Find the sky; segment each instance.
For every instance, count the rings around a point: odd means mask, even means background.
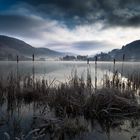
[[[107,52],[111,50],[116,48],[120,48],[125,45],[135,40],[140,39],[140,0],[0,0],[0,34],[9,36],[17,38],[22,40],[26,42],[35,47],[45,47],[56,51],[67,52],[71,52],[76,54],[89,55],[93,55],[101,52]]]

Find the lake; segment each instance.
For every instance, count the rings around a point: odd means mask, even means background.
[[[95,78],[97,77],[97,85],[100,87],[103,83],[103,79],[104,75],[112,76],[114,71],[118,71],[118,73],[122,76],[124,81],[132,74],[139,74],[140,70],[140,62],[116,62],[115,66],[112,62],[97,62],[97,71],[95,68],[95,62],[90,62],[89,66],[86,62],[78,61],[68,61],[70,62],[64,61],[37,61],[33,62],[27,61],[22,61],[17,64],[16,62],[12,61],[0,61],[0,77],[3,77],[5,80],[9,74],[12,73],[16,76],[20,76],[22,77],[30,75],[30,76],[34,76],[35,79],[40,79],[44,78],[51,82],[55,78],[55,84],[57,85],[62,82],[69,81],[70,77],[75,74],[75,70],[79,77],[83,76],[86,81],[87,72],[90,72],[93,86],[94,86],[95,82]],[[114,140],[121,139],[119,140],[138,139],[140,138],[140,123],[139,119],[135,118],[117,120],[112,124],[101,124],[96,121],[92,122],[88,121],[81,117],[81,122],[87,123],[88,131],[87,133],[83,133],[79,135],[74,138],[65,138],[66,140],[70,139],[77,140],[92,140],[90,139],[99,140]],[[24,133],[27,133],[34,124],[34,116],[42,116],[41,111],[44,107],[40,104],[36,104],[32,103],[29,104],[21,103],[10,112],[7,108],[7,104],[5,103],[0,105],[0,139],[5,140],[4,132],[9,132],[11,137],[16,133],[22,129]],[[52,119],[56,115],[48,108],[47,113],[47,117]],[[44,138],[50,140],[50,137]]]
[[[89,66],[86,62],[80,61],[37,61],[33,62],[27,61],[22,61],[17,64],[15,61],[1,61],[0,64],[0,77],[6,78],[4,77],[6,77],[11,73],[15,74],[15,77],[17,74],[23,77],[29,75],[31,76],[34,75],[36,80],[37,79],[44,78],[50,80],[50,81],[55,78],[56,79],[56,83],[68,81],[70,76],[71,76],[75,73],[75,69],[76,70],[79,77],[83,76],[86,80],[87,73],[87,69],[88,69],[92,76],[92,81],[94,85],[95,77],[95,62],[90,62]],[[138,62],[116,62],[115,67],[114,66],[113,62],[98,62],[97,65],[97,79],[98,85],[100,85],[102,81],[101,81],[104,75],[106,74],[110,76],[111,76],[114,70],[119,72],[125,78],[126,78],[130,75],[135,73],[139,73],[140,67],[140,63]]]

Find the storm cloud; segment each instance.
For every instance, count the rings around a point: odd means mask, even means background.
[[[140,0],[11,0],[0,0],[0,34],[7,35],[21,39],[30,44],[36,47],[45,47],[56,50],[61,51],[67,51],[85,54],[89,54],[96,53],[95,50],[100,51],[108,51],[114,48],[120,48],[124,45],[134,40],[139,39],[140,25]]]
[[[41,15],[42,16],[53,19],[62,21],[69,26],[73,26],[79,24],[91,24],[93,23],[102,21],[105,25],[112,26],[139,26],[140,24],[140,0],[25,0],[17,3],[17,5],[23,6],[23,8],[28,9],[30,8]]]

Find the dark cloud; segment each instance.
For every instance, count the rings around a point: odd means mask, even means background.
[[[0,33],[15,35],[18,35],[28,37],[38,37],[36,36],[40,37],[40,33],[38,29],[42,27],[45,24],[43,20],[33,17],[28,16],[14,15],[0,15]]]
[[[91,24],[93,23],[102,21],[105,25],[112,26],[139,26],[140,24],[140,0],[32,0],[16,1],[14,0],[14,3],[9,3],[10,0],[5,0],[5,3],[3,0],[4,5],[3,6],[5,7],[6,2],[10,4],[12,8],[16,11],[16,9],[20,9],[20,13],[23,10],[23,14],[27,14],[24,9],[26,9],[32,13],[35,14],[42,16],[44,18],[48,18],[55,19],[61,21],[67,25],[72,27],[78,24]],[[9,8],[10,7],[7,3],[7,7]],[[0,3],[0,4],[2,8],[2,4]],[[19,10],[17,13],[14,14],[18,14]]]
[[[140,24],[140,0],[24,0],[24,3],[26,3],[31,6],[34,7],[37,12],[44,16],[55,19],[60,20],[64,22],[68,25],[83,24],[88,24],[100,21],[103,21],[105,25],[120,26],[139,26]]]

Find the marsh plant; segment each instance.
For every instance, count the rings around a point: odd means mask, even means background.
[[[74,75],[70,78],[68,82],[61,83],[55,84],[56,80],[54,79],[49,83],[45,78],[41,79],[36,79],[32,76],[22,77],[15,78],[14,74],[10,74],[6,81],[0,80],[0,105],[7,104],[7,111],[12,114],[13,110],[19,109],[22,104],[34,104],[34,108],[41,106],[39,110],[40,114],[41,115],[33,116],[33,125],[30,131],[26,135],[22,133],[22,129],[18,135],[12,136],[12,134],[5,132],[4,134],[7,139],[10,139],[10,137],[20,140],[24,140],[33,138],[36,139],[44,139],[49,136],[50,139],[56,139],[63,140],[67,136],[71,137],[76,135],[76,134],[80,135],[81,132],[85,132],[89,131],[87,120],[97,120],[100,122],[105,121],[109,122],[115,119],[129,117],[138,116],[140,113],[140,107],[138,103],[137,104],[136,94],[139,89],[139,75],[130,76],[127,80],[123,81],[121,76],[116,70],[110,79],[109,75],[105,75],[103,81],[103,85],[98,88],[96,84],[92,86],[92,76],[89,69],[87,71],[87,77],[86,81],[82,76],[80,77],[78,76],[76,70]],[[48,113],[48,110],[54,113],[54,118],[49,118],[45,115]],[[20,126],[20,122],[15,122],[14,126],[21,128]]]

